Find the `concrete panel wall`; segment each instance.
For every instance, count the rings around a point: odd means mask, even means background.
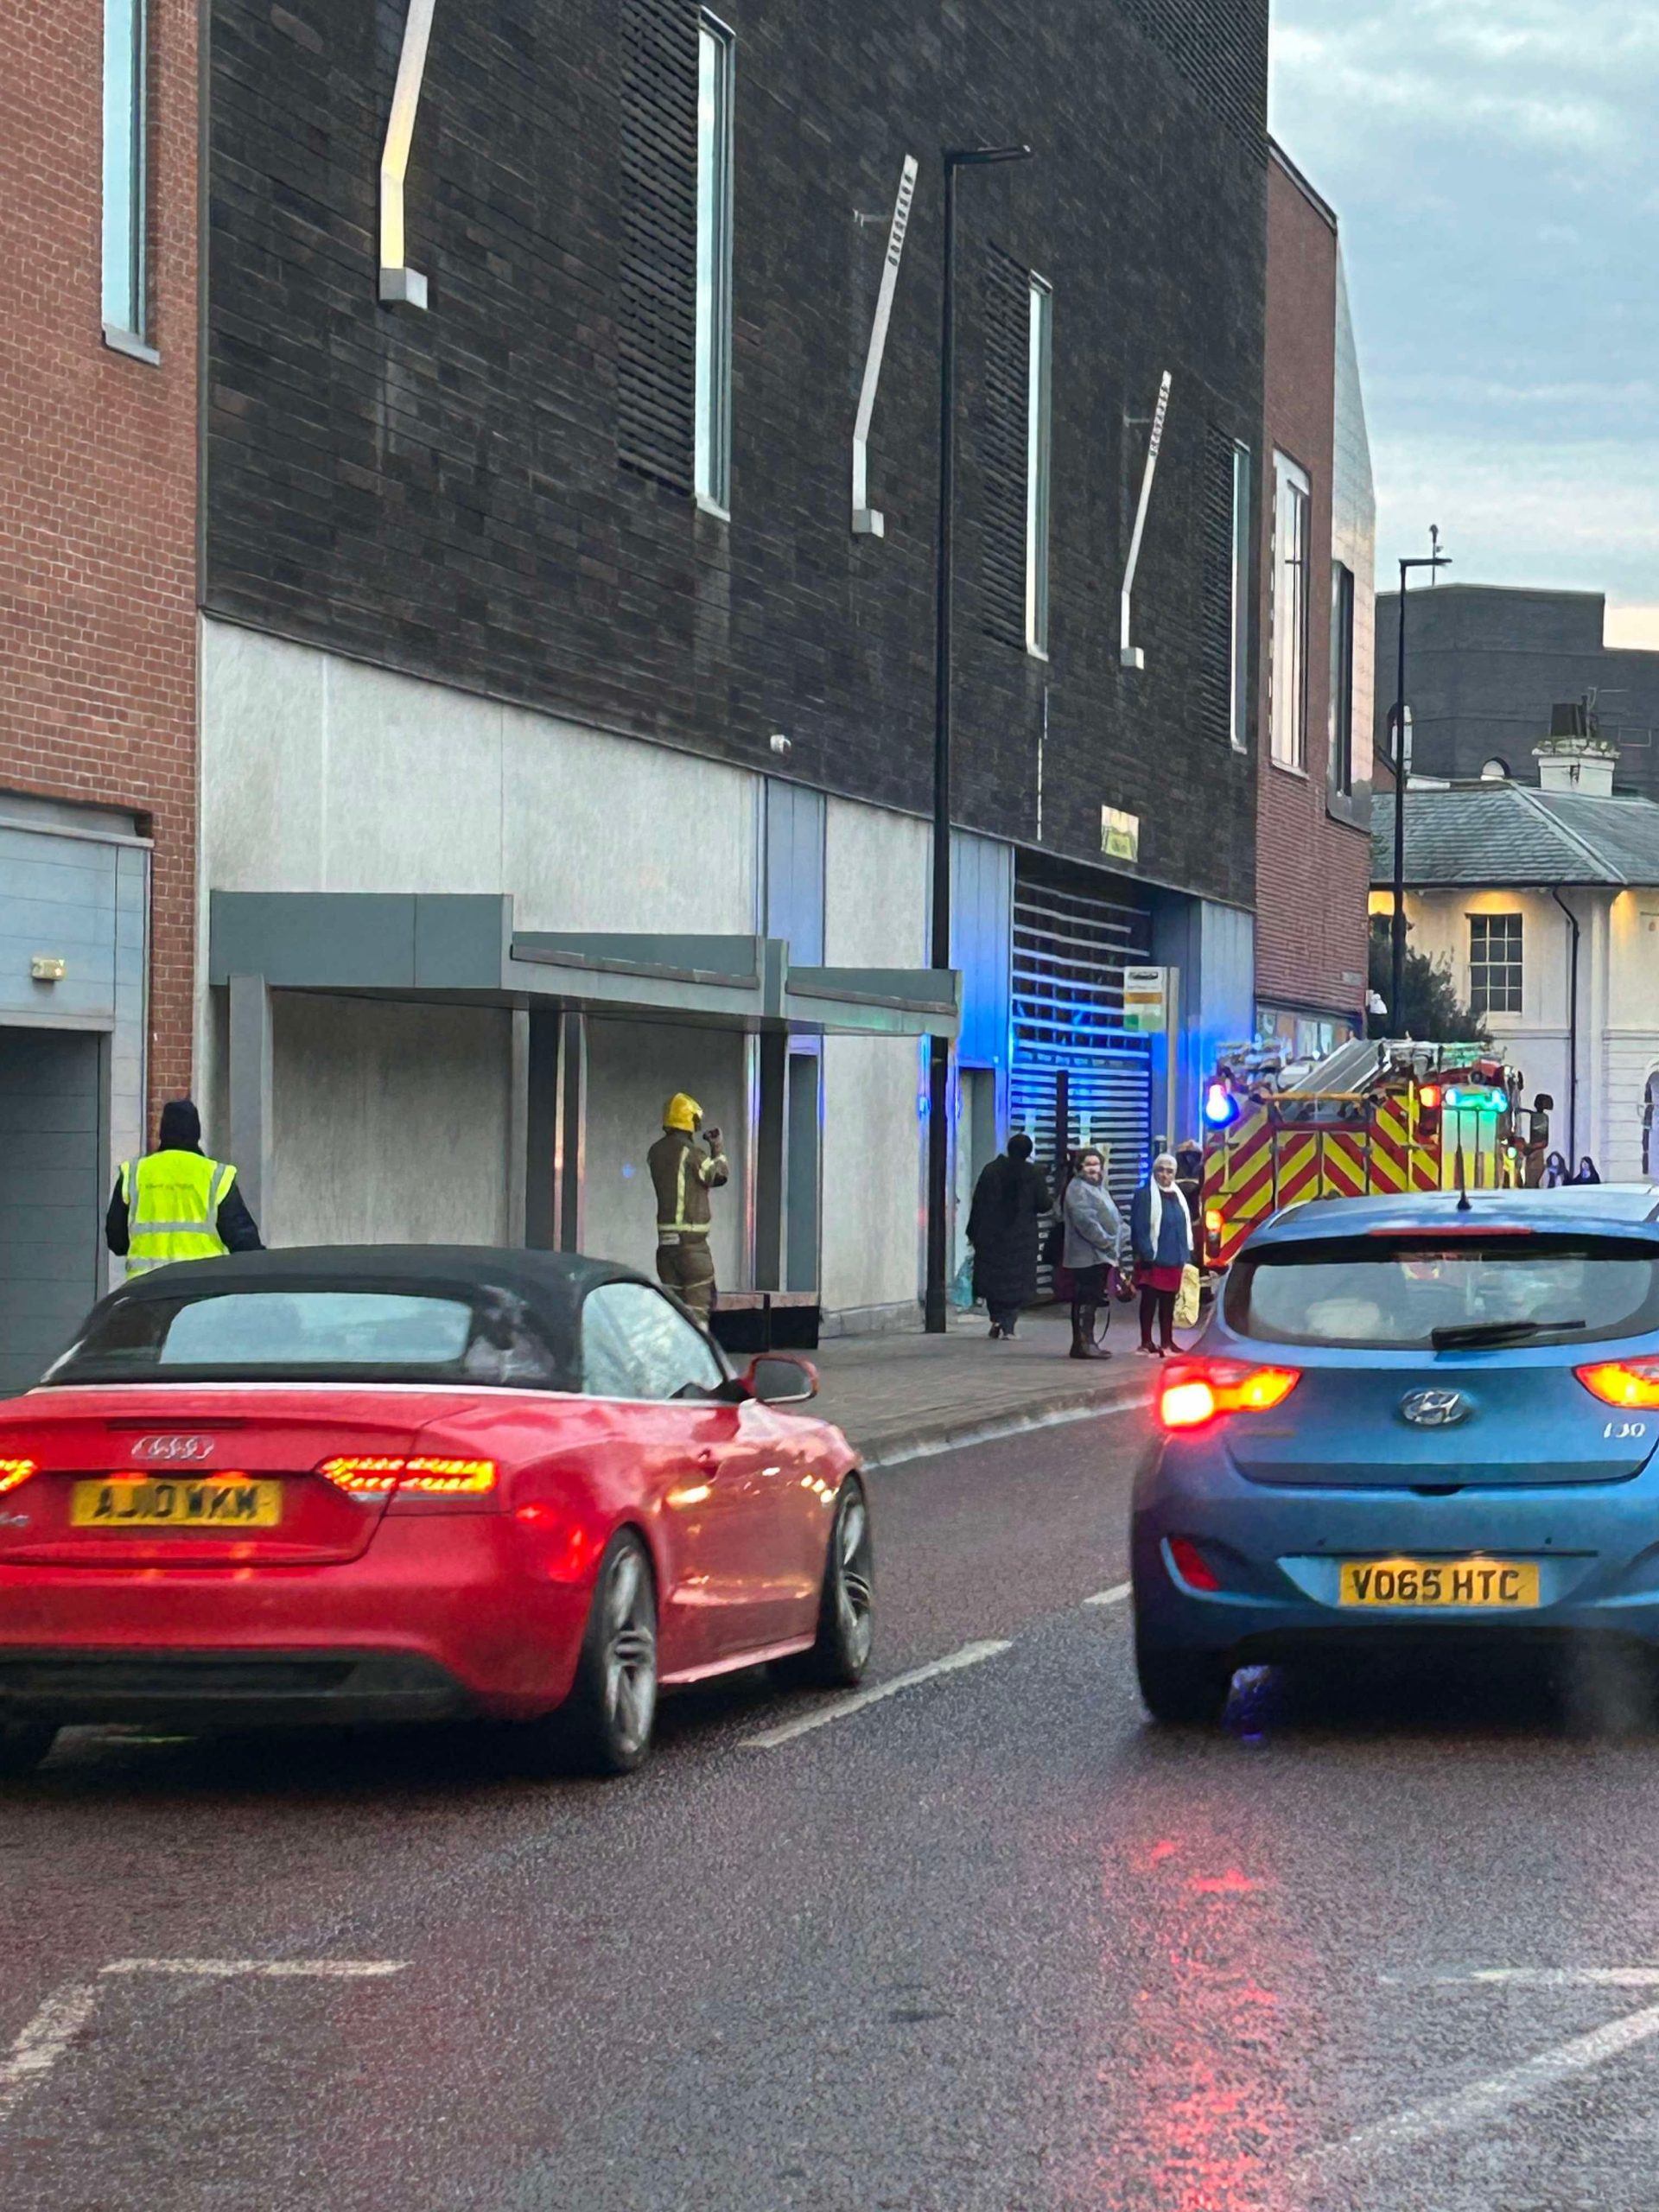
[[[917,1111],[925,1049],[899,1040],[829,1039],[824,1046],[823,1298],[828,1312],[890,1307],[904,1320],[915,1318],[921,1277],[921,1169],[924,1124]],[[831,799],[827,817],[826,957],[832,964],[919,965],[925,962],[930,835],[926,824]]]
[[[273,998],[274,1189],[261,1226],[269,1242],[286,1245],[370,1242],[503,1243],[507,1231],[506,1173],[510,1064],[510,1015],[493,1010],[277,993]]]
[[[702,1105],[709,1122],[721,1130],[733,1170],[729,1184],[713,1194],[714,1228],[710,1242],[720,1283],[728,1289],[747,1287],[747,1101],[745,1039],[734,1033],[706,1028],[594,1019],[589,1022],[585,1246],[588,1253],[652,1270],[656,1244],[654,1198],[645,1158],[661,1131],[664,1103],[677,1091],[685,1090]]]

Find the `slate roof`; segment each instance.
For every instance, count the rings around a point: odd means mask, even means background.
[[[1516,784],[1493,781],[1407,791],[1405,881],[1408,887],[1452,885],[1498,888],[1583,885],[1659,887],[1659,804],[1643,798],[1548,792]],[[1394,801],[1391,795],[1377,794],[1373,812],[1373,882],[1385,888],[1393,880]]]

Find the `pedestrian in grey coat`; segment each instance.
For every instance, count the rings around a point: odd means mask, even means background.
[[[1066,1186],[1062,1209],[1065,1228],[1063,1265],[1073,1278],[1072,1340],[1069,1356],[1077,1359],[1102,1358],[1111,1355],[1093,1342],[1097,1310],[1109,1294],[1109,1273],[1119,1265],[1125,1240],[1122,1218],[1104,1184],[1104,1158],[1099,1151],[1088,1147],[1077,1157],[1076,1172]]]

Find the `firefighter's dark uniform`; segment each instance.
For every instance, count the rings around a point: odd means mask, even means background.
[[[657,1269],[660,1281],[675,1292],[705,1326],[716,1299],[715,1271],[709,1241],[712,1211],[709,1192],[728,1183],[730,1167],[723,1153],[704,1153],[690,1132],[670,1128],[650,1148],[648,1161],[656,1198],[658,1231]]]

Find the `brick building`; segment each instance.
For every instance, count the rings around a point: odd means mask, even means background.
[[[1336,216],[1276,145],[1268,168],[1265,446],[1270,472],[1262,520],[1262,614],[1263,641],[1257,867],[1256,989],[1258,1029],[1300,1056],[1327,1050],[1363,1025],[1366,984],[1374,674],[1375,501],[1362,396]]]
[[[198,8],[188,0],[23,0],[8,10],[5,79],[0,89],[0,185],[9,238],[0,284],[0,1386],[37,1372],[101,1287],[101,1210],[114,1162],[142,1143],[147,1102],[189,1084],[194,951]]]
[[[690,1087],[728,1133],[735,1172],[715,1236],[723,1281],[815,1288],[842,1316],[914,1317],[925,1034],[955,1030],[959,1187],[1018,1121],[1054,1145],[1064,1073],[1069,1135],[1108,1139],[1124,1188],[1170,1113],[1169,1071],[1123,1019],[1124,965],[1153,961],[1181,971],[1173,1110],[1191,1118],[1198,1067],[1251,1016],[1256,634],[1249,557],[1261,482],[1267,0],[1001,0],[973,10],[780,0],[702,13],[691,0],[487,0],[436,10],[424,59],[405,0],[213,0],[202,724],[203,883],[213,897],[199,1041],[215,1109],[282,1242],[320,1235],[521,1236],[648,1260],[654,1235],[640,1166],[667,1091]],[[927,980],[943,146],[1028,140],[1037,158],[962,179],[955,786],[958,1013]],[[857,514],[854,423],[906,156],[918,162]],[[1120,597],[1155,403],[1166,372],[1173,396],[1130,620],[1144,666],[1121,650]]]

